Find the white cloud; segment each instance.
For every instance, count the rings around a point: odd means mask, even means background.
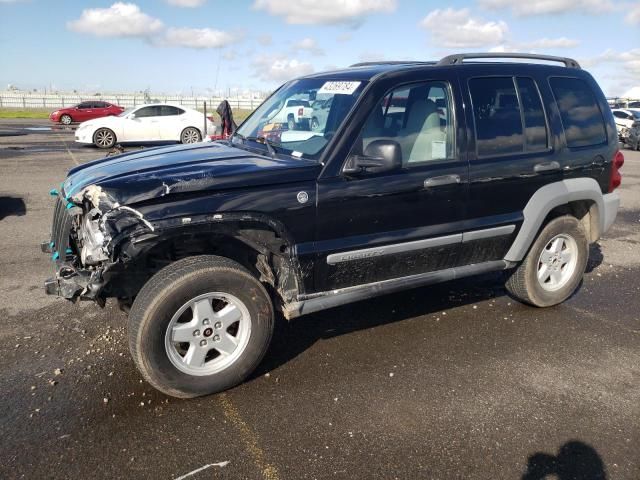
[[[231,34],[227,32],[206,28],[169,28],[162,40],[162,45],[184,47],[197,49],[216,48],[220,48],[229,45],[235,41],[235,37]]]
[[[142,12],[138,6],[132,3],[116,2],[108,8],[89,8],[82,11],[80,18],[67,23],[67,27],[75,32],[86,33],[100,37],[144,37],[152,35],[162,30],[163,26],[161,21]]]
[[[77,32],[90,34],[102,37],[147,37],[155,34],[163,29],[163,24],[160,20],[143,13],[137,5],[129,3],[118,2],[107,8],[92,8],[83,10],[79,19],[67,23],[68,28]]]
[[[285,17],[286,22],[290,24],[347,24],[356,25],[360,23],[366,15],[377,13],[391,13],[397,8],[397,0],[267,0],[255,0],[253,9],[266,10],[269,14]]]
[[[614,3],[610,0],[510,0],[479,0],[480,5],[490,9],[501,9],[506,8],[511,10],[515,14],[521,16],[541,15],[550,14],[564,13],[572,11],[595,14],[606,12],[614,9]]]
[[[628,24],[635,25],[640,25],[640,3],[639,3],[632,7],[631,7],[625,18],[625,20]]]
[[[431,12],[422,20],[420,25],[430,33],[436,45],[449,48],[460,48],[483,47],[502,43],[508,31],[507,23],[500,21],[485,21],[484,19],[472,17],[469,8],[457,10],[449,8],[445,10],[437,9]]]
[[[207,1],[205,0],[167,0],[167,3],[174,6],[186,8],[193,8],[198,7],[202,5]]]
[[[313,39],[308,37],[294,43],[292,47],[294,51],[298,51],[307,52],[313,55],[320,56],[325,54],[324,50],[318,46],[317,42]]]
[[[560,37],[558,38],[543,38],[527,42],[509,42],[493,47],[488,51],[493,52],[537,52],[555,49],[564,49],[573,48],[581,44],[578,40],[566,38],[567,37]]]
[[[628,51],[621,51],[609,49],[600,54],[593,57],[584,58],[580,59],[581,66],[589,69],[593,68],[604,67],[600,69],[605,73],[601,77],[610,79],[608,93],[615,95],[622,95],[622,92],[627,92],[636,89],[640,89],[640,48],[636,48]]]
[[[291,59],[281,56],[271,57],[259,56],[254,60],[252,64],[255,76],[260,79],[267,82],[276,82],[280,83],[297,77],[310,74],[314,72],[313,66],[309,63],[300,61],[296,59]]]

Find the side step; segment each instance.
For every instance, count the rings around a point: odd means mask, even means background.
[[[285,318],[292,319],[304,315],[354,302],[371,298],[381,295],[470,276],[495,271],[503,270],[512,267],[515,263],[502,260],[469,265],[382,281],[313,294],[300,297],[299,301],[293,302],[284,306],[283,311]]]

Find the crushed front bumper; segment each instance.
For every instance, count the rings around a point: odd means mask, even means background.
[[[55,277],[51,277],[45,281],[44,286],[46,294],[50,295],[59,296],[66,299],[73,300],[78,298],[89,300],[97,300],[98,296],[104,285],[104,282],[100,271],[78,271],[68,264],[64,264],[57,269]]]

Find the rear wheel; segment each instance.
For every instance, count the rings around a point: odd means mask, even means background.
[[[311,120],[311,122],[310,126],[312,130],[317,130],[319,127],[319,122],[317,118],[315,117],[314,116]]]
[[[296,126],[296,124],[294,116],[291,113],[288,117],[287,121],[289,130],[294,130]]]
[[[134,301],[129,318],[129,345],[134,361],[144,377],[154,387],[168,395],[185,398],[209,394],[230,388],[241,382],[256,368],[268,348],[274,327],[274,316],[271,300],[263,285],[239,264],[223,257],[209,256],[197,256],[178,261],[164,268],[148,281]]]
[[[558,304],[570,297],[578,287],[582,279],[588,259],[588,241],[583,228],[579,221],[574,217],[566,215],[555,219],[549,222],[541,231],[524,260],[515,270],[507,282],[506,287],[513,296],[526,303],[540,307],[546,307]]]
[[[66,114],[65,114],[60,117],[60,123],[64,124],[65,125],[69,125],[72,123],[72,119],[70,115]]]
[[[93,140],[94,144],[99,148],[104,149],[112,148],[116,142],[116,138],[115,134],[112,130],[105,128],[100,128],[94,133]]]
[[[201,141],[201,136],[200,132],[197,128],[193,127],[185,128],[181,134],[181,143],[185,144],[189,144],[196,143]]]

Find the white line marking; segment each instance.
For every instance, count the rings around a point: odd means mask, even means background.
[[[61,134],[56,134],[65,147],[65,148],[75,164],[79,166],[80,164],[76,159],[75,157],[67,145],[67,144]]]
[[[188,473],[184,475],[174,479],[175,480],[182,480],[186,478],[196,474],[206,469],[213,467],[224,467],[230,463],[229,461],[225,461],[221,462],[210,464],[205,465]]]

